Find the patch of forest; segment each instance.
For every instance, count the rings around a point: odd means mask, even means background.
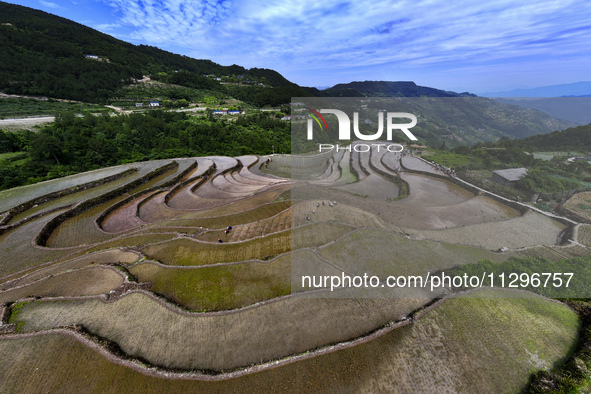
[[[149,113],[112,116],[95,116],[88,114],[78,118],[71,112],[58,113],[55,122],[37,132],[23,131],[16,133],[0,131],[0,153],[27,152],[19,156],[19,161],[5,161],[0,168],[0,190],[105,167],[134,162],[168,158],[219,155],[234,156],[271,154],[274,146],[275,153],[290,153],[290,123],[280,120],[275,113],[258,113],[240,117],[234,121],[229,121],[210,115],[195,117],[182,113],[158,111],[149,111]]]

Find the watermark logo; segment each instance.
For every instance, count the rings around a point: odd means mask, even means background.
[[[337,117],[339,130],[339,140],[351,140],[351,122],[349,116],[343,111],[335,109],[321,109],[318,111],[310,108],[306,108],[309,112],[310,117],[307,121],[307,140],[313,140],[313,132],[314,120],[320,126],[321,131],[324,127],[328,132],[328,125],[322,114],[332,114]],[[398,130],[402,131],[410,140],[415,141],[419,140],[408,130],[417,124],[417,120],[416,116],[410,113],[400,112],[387,112],[385,117],[386,119],[386,139],[391,142],[393,131]],[[359,129],[359,112],[353,112],[353,131],[356,138],[363,141],[375,141],[382,137],[384,130],[384,112],[378,112],[378,129],[376,133],[369,135],[361,133]],[[399,119],[401,118],[411,119],[411,123],[393,123],[393,119]]]

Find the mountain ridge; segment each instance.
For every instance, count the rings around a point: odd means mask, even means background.
[[[510,91],[490,92],[481,94],[481,96],[488,97],[537,97],[541,98],[550,97],[568,97],[575,96],[573,97],[589,96],[591,93],[591,81],[581,81],[573,83],[552,85],[530,88],[515,89]]]
[[[328,96],[341,97],[361,97],[370,95],[374,97],[476,97],[476,95],[467,92],[459,93],[437,89],[436,88],[421,86],[412,81],[355,81],[347,83],[340,83],[322,91]]]

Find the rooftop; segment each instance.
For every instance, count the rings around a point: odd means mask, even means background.
[[[511,168],[513,169],[509,169],[499,170],[493,171],[493,173],[509,181],[517,181],[521,179],[526,174],[527,170],[526,168]]]

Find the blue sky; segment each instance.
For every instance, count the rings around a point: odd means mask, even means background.
[[[591,79],[591,2],[587,0],[487,1],[462,0],[390,1],[301,0],[297,1],[256,0],[8,0],[14,3],[38,9],[68,18],[134,44],[146,44],[200,59],[209,59],[224,65],[238,64],[245,67],[272,68],[292,81],[304,86],[327,86],[355,80],[412,80],[418,84],[437,88],[478,93],[576,82]]]

